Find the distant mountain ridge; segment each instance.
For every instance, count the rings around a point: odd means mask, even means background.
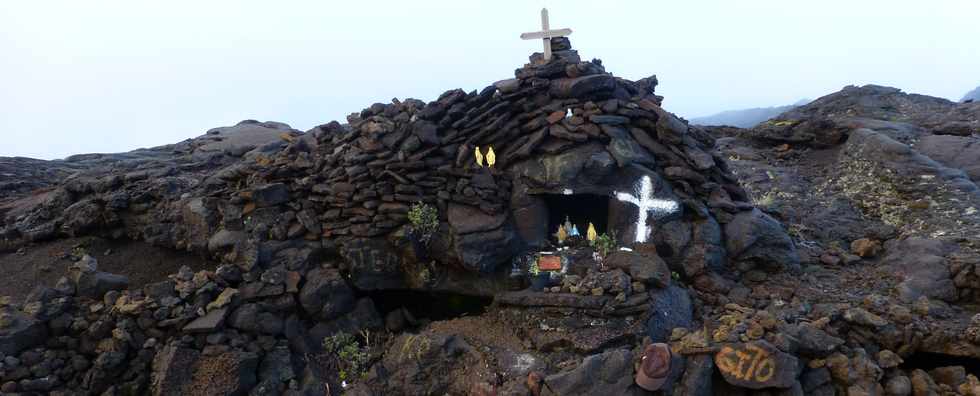
[[[960,101],[962,102],[966,102],[967,100],[980,101],[980,86],[978,86],[971,91],[966,94]]]
[[[744,109],[723,111],[709,116],[693,118],[690,120],[692,124],[711,126],[719,126],[724,125],[745,128],[750,128],[760,123],[800,106],[808,103],[810,99],[804,99],[790,105]]]

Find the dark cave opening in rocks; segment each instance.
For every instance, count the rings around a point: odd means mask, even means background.
[[[405,308],[417,319],[428,319],[432,321],[446,320],[466,316],[477,316],[483,314],[493,301],[493,297],[463,295],[454,293],[405,290],[376,290],[363,293],[368,297],[372,299],[379,312],[383,315],[400,308]]]
[[[917,352],[905,358],[903,363],[899,367],[908,371],[915,369],[921,369],[927,371],[940,367],[959,366],[963,366],[968,374],[980,375],[980,359],[975,358],[934,353],[924,352]]]
[[[593,194],[543,194],[535,196],[543,199],[548,209],[548,232],[549,236],[557,231],[558,226],[565,222],[566,216],[577,228],[580,233],[585,237],[589,222],[593,223],[597,233],[601,234],[607,231],[609,219],[609,196]]]

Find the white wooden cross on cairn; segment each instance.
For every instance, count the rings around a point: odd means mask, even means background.
[[[569,36],[572,32],[572,30],[567,28],[563,29],[550,30],[547,8],[543,8],[541,11],[541,16],[542,30],[537,32],[522,33],[520,37],[525,40],[539,39],[543,39],[543,57],[545,61],[549,61],[552,55],[551,48],[551,38]]]

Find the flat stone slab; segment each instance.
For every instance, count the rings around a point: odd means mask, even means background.
[[[596,394],[619,395],[627,394],[627,391],[634,382],[633,358],[630,350],[616,349],[599,354],[586,357],[579,366],[572,370],[548,376],[545,381],[549,388],[557,395],[585,395]]]
[[[189,333],[208,333],[222,326],[223,325],[228,313],[228,308],[226,307],[213,310],[205,315],[194,320],[184,326],[183,331]]]
[[[570,348],[580,353],[591,354],[618,345],[623,345],[631,343],[645,336],[645,327],[642,321],[635,321],[631,324],[626,324],[625,320],[617,319],[601,325],[572,329],[568,331],[558,331],[538,332],[531,334],[531,339],[538,349],[542,351],[550,351],[560,349]]]
[[[585,309],[601,309],[613,299],[607,296],[582,295],[566,293],[548,293],[536,292],[529,290],[524,291],[508,292],[500,293],[495,296],[495,301],[502,304],[511,305],[533,307],[563,307]]]

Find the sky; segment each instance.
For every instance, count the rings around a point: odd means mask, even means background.
[[[173,143],[246,119],[281,121],[303,131],[379,102],[412,97],[429,101],[448,89],[478,90],[497,80],[509,78],[542,43],[519,40],[519,33],[540,30],[540,7],[549,7],[552,28],[572,28],[571,42],[583,59],[601,58],[608,72],[633,80],[657,74],[666,109],[689,119],[726,110],[781,105],[829,94],[849,84],[879,84],[956,100],[980,83],[979,1],[830,0],[814,1],[651,1],[502,0],[494,1],[195,1],[76,1],[0,1],[0,156],[25,156],[48,159],[89,152],[118,152]]]

